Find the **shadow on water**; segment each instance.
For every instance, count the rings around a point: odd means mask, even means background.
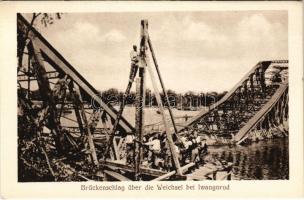
[[[211,154],[215,157],[225,159],[225,160],[234,164],[233,171],[233,175],[234,179],[245,180],[276,180],[289,179],[289,155],[288,138],[284,139],[274,139],[265,141],[261,141],[245,146],[236,146],[230,147],[226,146],[216,147],[210,147],[209,149]]]

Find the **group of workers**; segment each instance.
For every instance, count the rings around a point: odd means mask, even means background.
[[[197,130],[192,130],[186,129],[180,133],[178,137],[174,137],[174,148],[170,149],[165,132],[157,132],[143,137],[143,141],[138,141],[133,134],[129,133],[125,138],[126,148],[126,160],[127,164],[132,165],[135,163],[134,160],[135,144],[138,143],[142,148],[142,154],[143,160],[142,165],[153,168],[167,171],[174,170],[174,165],[172,153],[176,153],[174,154],[177,155],[180,165],[184,165],[191,162],[195,163],[197,166],[201,163],[203,163],[204,157],[207,153],[208,149],[206,142],[206,140],[199,136]]]

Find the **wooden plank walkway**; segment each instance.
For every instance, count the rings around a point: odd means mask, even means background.
[[[202,166],[201,166],[193,172],[189,174],[187,174],[187,180],[211,180],[226,180],[230,172],[224,171],[222,170],[225,170],[221,167],[218,167],[210,163],[208,163]]]
[[[99,165],[100,164],[102,166],[107,167],[113,170],[121,170],[129,172],[134,172],[134,166],[126,165],[126,163],[122,161],[119,161],[107,160],[105,161],[100,161]],[[143,166],[140,166],[140,172],[143,174],[151,176],[155,176],[156,177],[161,176],[166,174],[166,172],[160,170],[148,168]]]

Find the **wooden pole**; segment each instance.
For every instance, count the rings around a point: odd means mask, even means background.
[[[145,98],[146,94],[145,81],[145,69],[147,65],[146,60],[146,54],[148,35],[148,21],[146,20],[141,20],[140,40],[139,59],[139,84],[137,93],[138,101],[137,107],[136,110],[137,115],[136,120],[136,138],[141,142],[143,141],[144,125],[144,118]],[[140,145],[136,143],[135,158],[135,180],[139,180],[140,178],[140,166],[139,168],[142,158],[142,149]]]
[[[172,136],[172,134],[166,120],[166,118],[160,94],[158,90],[154,75],[151,67],[149,63],[148,56],[147,57],[147,68],[149,72],[152,83],[157,101],[160,112],[161,112],[162,118],[166,132],[167,139],[174,163],[177,171],[179,175],[182,175],[182,171],[181,170],[180,165],[177,154],[176,155],[175,147]]]
[[[284,119],[288,120],[287,119],[288,113],[288,101],[289,103],[288,99],[289,101],[289,97],[288,88],[285,95],[286,95],[284,110]]]
[[[140,121],[141,121],[140,118],[141,115],[139,111],[141,105],[140,100],[140,89],[141,77],[137,78],[135,82],[136,82],[136,95],[135,110],[136,108],[135,117],[135,125],[136,135],[135,133],[136,138],[139,138],[138,135],[139,137],[138,133],[139,133],[141,128]],[[134,159],[134,169],[135,175],[134,173],[134,177],[136,181],[139,177],[139,171],[140,166],[139,159],[138,160],[139,156],[140,144],[136,142],[135,144],[134,155],[133,153]]]
[[[85,130],[86,130],[88,140],[90,151],[92,157],[93,163],[97,166],[99,166],[99,164],[98,160],[94,143],[93,138],[89,125],[85,112],[83,105],[83,102],[80,91],[77,85],[74,85],[75,91],[77,95],[77,101],[79,102],[78,106],[80,109],[81,114],[82,118],[83,121],[86,128]]]
[[[32,55],[28,54],[28,81],[27,79],[28,83],[28,100],[30,100],[30,95],[31,81],[30,79],[31,75],[30,76],[31,72],[30,70],[31,66],[31,56]]]
[[[63,153],[63,149],[62,144],[60,138],[62,135],[60,122],[57,117],[58,115],[56,107],[56,103],[51,90],[49,81],[47,77],[47,73],[46,70],[41,53],[41,49],[38,42],[34,38],[30,44],[29,49],[29,53],[31,52],[33,55],[33,71],[35,71],[37,76],[37,81],[39,88],[40,93],[43,101],[44,106],[48,105],[49,107],[49,124],[54,133],[55,144],[59,155]]]
[[[112,177],[117,180],[122,181],[131,181],[130,179],[114,171],[106,170],[104,170],[104,173]]]
[[[127,86],[126,90],[124,94],[123,99],[120,106],[119,111],[118,110],[117,116],[112,129],[111,132],[109,139],[107,143],[107,147],[104,153],[104,157],[106,160],[108,152],[112,148],[113,150],[112,142],[118,127],[120,119],[121,119],[124,110],[126,99],[128,96],[130,92],[132,85],[132,84],[133,79],[131,82],[130,80]],[[116,154],[115,152],[114,154]]]
[[[108,142],[107,147],[104,153],[104,157],[106,160],[106,157],[110,149],[112,148],[111,143],[114,137],[119,124],[119,122],[122,117],[123,112],[124,110],[126,99],[130,93],[131,88],[135,77],[137,72],[137,68],[133,70],[135,70],[135,74],[132,78],[131,76],[131,80],[129,80],[125,93],[124,93],[122,101],[118,112],[117,115],[116,119],[114,123],[113,128],[111,132],[110,138]],[[138,70],[140,71],[139,73],[142,71]]]
[[[172,113],[170,104],[166,89],[162,78],[160,72],[158,64],[156,58],[153,48],[152,43],[150,39],[150,36],[148,39],[149,49],[150,49],[153,60],[157,73],[159,79],[161,84],[162,90],[165,96],[166,101],[168,105],[168,109],[169,113],[172,123],[174,130],[174,131],[177,135],[177,130],[176,125],[174,119],[173,113]]]
[[[75,103],[74,102],[73,106],[75,114],[78,124],[81,136],[81,139],[84,135],[84,129],[81,116],[79,110],[79,106]],[[73,81],[71,81],[68,85],[69,91],[72,96],[74,96],[73,93],[74,93],[73,88]]]
[[[183,95],[181,93],[181,110],[183,110]]]

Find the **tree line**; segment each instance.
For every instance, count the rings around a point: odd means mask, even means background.
[[[228,92],[226,91],[219,93],[214,91],[210,92],[196,92],[190,91],[183,93],[178,93],[170,89],[166,91],[168,96],[170,106],[172,107],[186,109],[199,107],[204,106],[209,106],[218,101]],[[124,93],[115,88],[110,88],[110,89],[100,92],[101,97],[104,102],[113,105],[119,105],[123,101],[123,97]],[[146,89],[145,105],[149,107],[157,106],[157,103],[155,93],[150,90],[151,89]],[[130,92],[130,94],[126,97],[125,102],[126,105],[135,105],[136,101],[136,92]],[[160,93],[161,99],[164,106],[168,106],[168,104],[163,93]]]

